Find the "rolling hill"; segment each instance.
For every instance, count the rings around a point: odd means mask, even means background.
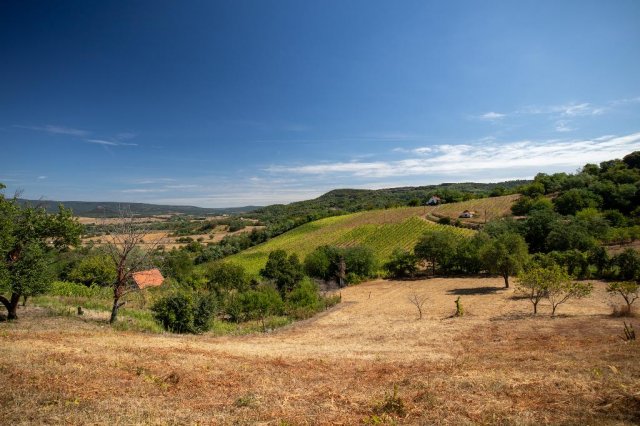
[[[270,252],[280,249],[297,254],[301,259],[321,245],[335,245],[340,246],[363,245],[371,248],[380,262],[385,262],[396,248],[412,249],[425,230],[443,226],[426,219],[427,215],[444,206],[433,207],[405,207],[361,212],[345,215],[330,217],[307,223],[259,245],[227,258],[228,260],[243,265],[250,274],[257,274],[265,264]],[[487,211],[487,215],[492,218],[507,216],[510,212],[509,208],[515,196],[510,196],[487,198],[446,205],[446,212],[460,212],[471,207],[479,211]],[[462,228],[452,228],[461,234],[470,235],[475,231]]]
[[[292,220],[299,223],[309,221],[308,218],[317,219],[338,214],[402,206],[407,206],[412,201],[422,206],[433,195],[438,195],[449,202],[462,201],[467,196],[488,196],[497,190],[495,195],[512,192],[517,188],[532,182],[525,180],[516,180],[496,183],[444,183],[436,185],[409,187],[401,187],[372,190],[364,189],[336,189],[328,192],[315,199],[296,202],[288,204],[276,204],[256,209],[250,216],[257,218],[266,223],[287,220]]]
[[[232,208],[206,208],[191,206],[180,206],[149,204],[145,203],[113,202],[60,201],[34,200],[18,199],[19,203],[45,207],[48,212],[57,212],[59,203],[71,209],[76,216],[95,217],[118,217],[120,209],[128,209],[133,215],[140,216],[147,216],[169,214],[204,215],[237,214],[245,213],[260,208],[256,206],[251,206]]]

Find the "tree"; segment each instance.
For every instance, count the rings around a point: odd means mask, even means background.
[[[419,259],[427,261],[431,264],[433,276],[436,272],[436,265],[440,266],[445,272],[449,270],[451,266],[451,261],[454,259],[459,238],[453,231],[446,229],[435,229],[425,232],[416,245],[414,249],[415,256]]]
[[[621,280],[628,281],[640,279],[640,254],[635,250],[631,248],[628,248],[613,258],[614,263],[619,267],[618,275]]]
[[[553,268],[536,266],[520,273],[518,277],[517,288],[518,292],[524,295],[529,299],[533,306],[533,311],[534,315],[537,314],[537,307],[540,301],[546,296],[547,288],[547,284],[550,279],[554,279],[553,276],[558,270],[557,264]]]
[[[17,307],[21,297],[35,295],[45,291],[53,278],[51,271],[54,254],[79,243],[83,228],[72,216],[72,212],[61,205],[57,214],[49,214],[42,208],[33,207],[28,205],[20,206],[16,198],[6,199],[2,190],[6,187],[0,183],[0,292],[9,293],[8,297],[0,293],[0,301],[7,308],[7,319],[17,319]]]
[[[602,197],[584,188],[573,188],[566,191],[554,200],[555,209],[561,214],[566,215],[573,215],[580,210],[591,207],[599,207],[603,202]]]
[[[275,285],[283,299],[287,293],[293,289],[295,285],[301,281],[304,277],[303,268],[296,254],[291,254],[289,257],[284,250],[276,250],[270,253],[265,267],[260,272],[261,276],[272,281]]]
[[[170,251],[165,253],[162,258],[160,267],[162,272],[165,277],[170,277],[182,282],[186,281],[192,273],[194,268],[194,264],[186,250],[178,250],[174,248]]]
[[[489,272],[500,274],[503,278],[505,283],[505,287],[509,289],[509,276],[519,273],[523,268],[529,258],[527,244],[520,235],[511,233],[505,233],[488,241],[480,250],[480,257]]]
[[[337,279],[353,279],[370,277],[374,275],[376,271],[376,260],[372,250],[367,247],[357,246],[342,248],[331,246],[322,246],[317,248],[305,257],[304,268],[308,275],[316,278],[320,278],[326,281]]]
[[[384,268],[389,274],[391,276],[396,278],[409,277],[413,276],[417,270],[417,259],[413,254],[406,250],[397,248],[393,252],[389,261],[384,264]]]
[[[155,302],[151,309],[154,314],[154,318],[163,325],[164,330],[176,333],[201,333],[209,330],[216,310],[216,305],[215,301],[211,295],[206,295],[194,294],[184,290],[176,293],[168,295]]]
[[[83,257],[77,262],[69,272],[67,276],[69,280],[82,283],[86,285],[95,284],[101,286],[106,286],[111,284],[115,278],[115,269],[113,264],[108,257],[101,253],[97,253]]]
[[[260,321],[262,325],[263,331],[266,331],[265,319],[269,316],[281,313],[283,306],[283,302],[278,291],[269,286],[264,286],[254,290],[248,291],[239,295],[238,299],[244,314],[247,319],[254,319]]]
[[[133,273],[152,267],[151,255],[160,240],[155,240],[147,244],[146,249],[141,249],[148,230],[135,222],[133,215],[123,209],[119,214],[119,218],[110,227],[109,232],[110,240],[105,247],[106,252],[115,266],[116,272],[115,280],[111,284],[113,291],[113,304],[109,323],[113,324],[116,320],[120,308],[127,303],[122,299],[128,294],[139,289],[133,281]]]
[[[589,251],[588,256],[588,260],[591,264],[595,265],[597,269],[597,273],[598,277],[602,277],[611,264],[611,259],[608,254],[605,248],[601,246],[596,246]]]
[[[564,268],[555,263],[547,263],[545,267],[540,264],[530,268],[519,275],[518,285],[520,292],[526,294],[532,303],[534,308],[534,314],[537,314],[537,306],[541,299],[545,298],[549,300],[552,308],[552,316],[554,316],[559,305],[564,303],[573,298],[578,299],[588,296],[593,290],[593,284],[578,281],[574,281]]]
[[[626,304],[626,314],[631,315],[632,304],[640,297],[640,285],[635,281],[625,281],[623,282],[613,282],[608,285],[607,291],[611,293],[616,293],[620,295],[624,300]]]
[[[206,266],[205,274],[208,279],[207,288],[219,292],[223,290],[234,290],[241,292],[248,289],[248,280],[243,266],[232,262],[215,262]]]
[[[408,298],[409,302],[415,306],[418,311],[419,316],[418,319],[422,319],[423,313],[423,307],[424,303],[428,300],[427,296],[422,295],[418,295],[415,291]]]
[[[572,280],[568,274],[560,274],[556,280],[553,280],[548,283],[546,298],[550,301],[552,308],[552,312],[551,316],[555,316],[556,311],[558,306],[564,303],[570,299],[578,299],[588,296],[593,291],[593,285],[590,283],[581,282]]]
[[[629,168],[640,169],[640,151],[635,151],[625,156],[622,160]]]

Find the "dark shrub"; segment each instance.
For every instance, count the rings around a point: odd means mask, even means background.
[[[204,332],[210,329],[212,320],[215,313],[216,305],[214,299],[209,296],[200,296],[184,291],[166,296],[158,300],[151,308],[154,313],[155,319],[168,331],[176,333],[199,333]]]

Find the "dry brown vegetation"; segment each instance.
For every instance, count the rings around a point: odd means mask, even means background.
[[[228,226],[219,226],[212,233],[198,234],[192,234],[185,236],[171,236],[172,231],[149,231],[145,233],[144,243],[148,246],[157,246],[161,245],[168,250],[175,248],[180,248],[185,246],[189,243],[180,242],[176,241],[181,238],[188,237],[196,241],[200,239],[203,244],[220,242],[225,236],[231,235],[235,235],[243,233],[249,233],[255,229],[258,230],[265,228],[262,226],[247,226],[240,230],[232,232],[228,232]],[[85,238],[82,240],[85,244],[91,242],[97,245],[113,242],[113,240],[109,235]]]
[[[640,423],[640,384],[639,345],[621,340],[622,320],[610,316],[612,300],[603,283],[595,283],[594,296],[562,305],[559,318],[549,318],[549,306],[541,306],[539,317],[532,317],[530,302],[503,288],[501,279],[464,278],[411,281],[377,281],[342,290],[342,304],[318,316],[268,334],[231,337],[157,335],[116,331],[94,318],[52,316],[36,306],[22,310],[19,322],[0,324],[0,371],[3,382],[0,404],[5,424],[53,423],[254,424],[357,424],[361,423],[440,424],[628,424]],[[413,294],[428,295],[423,320],[417,320],[415,307],[407,299]],[[452,317],[458,295],[465,306],[465,317]],[[391,399],[396,385],[398,401]]]

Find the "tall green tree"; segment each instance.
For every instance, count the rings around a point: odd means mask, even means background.
[[[0,183],[0,302],[7,308],[7,319],[17,319],[17,308],[19,300],[22,296],[29,296],[45,292],[53,278],[51,271],[54,254],[78,243],[83,227],[73,217],[71,211],[60,206],[57,214],[49,214],[42,208],[38,208],[27,205],[21,207],[15,198],[7,199],[2,190],[6,187]]]
[[[456,254],[456,250],[459,242],[459,237],[452,231],[444,228],[442,229],[436,229],[425,232],[416,245],[414,249],[415,256],[419,259],[424,260],[431,264],[433,274],[435,275],[437,266],[445,272],[449,271]]]
[[[284,250],[276,250],[271,252],[264,268],[260,271],[260,275],[265,278],[272,281],[275,285],[281,296],[284,298],[286,294],[292,290],[296,284],[300,282],[304,277],[303,267],[295,253],[288,256]]]
[[[509,288],[509,276],[518,274],[523,268],[527,262],[529,257],[528,249],[525,241],[520,235],[511,233],[505,233],[489,240],[480,250],[480,256],[486,269],[492,273],[496,273],[502,276],[504,280],[506,288]]]

